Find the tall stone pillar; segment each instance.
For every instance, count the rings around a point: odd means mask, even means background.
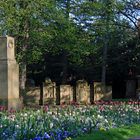
[[[11,108],[15,109],[19,109],[18,108],[20,104],[19,103],[19,67],[16,61],[15,56],[15,45],[14,38],[10,37],[0,37],[0,105],[4,105],[5,106],[9,109]]]

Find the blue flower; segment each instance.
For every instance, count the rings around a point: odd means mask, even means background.
[[[48,135],[45,131],[44,137],[43,135],[43,138],[50,139],[49,133]]]
[[[62,137],[67,138],[69,135],[68,131],[64,131],[64,135],[63,133],[64,136]]]
[[[42,137],[38,136],[33,139],[34,140],[42,140]]]

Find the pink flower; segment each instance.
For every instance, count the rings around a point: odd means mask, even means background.
[[[43,111],[46,112],[48,112],[49,108],[47,105],[43,107]]]

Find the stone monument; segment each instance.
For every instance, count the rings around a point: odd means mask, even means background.
[[[135,98],[136,94],[136,80],[134,79],[129,79],[128,81],[127,79],[126,86],[126,97],[129,98]]]
[[[0,105],[4,105],[5,106],[9,109],[11,108],[16,109],[18,109],[20,104],[19,99],[19,67],[16,61],[15,56],[15,45],[14,38],[6,36],[7,37],[0,37]]]

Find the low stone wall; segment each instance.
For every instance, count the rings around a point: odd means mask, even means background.
[[[77,80],[76,91],[76,99],[78,103],[83,104],[90,104],[90,88],[87,82],[83,80],[79,80],[78,82]],[[56,84],[53,82],[54,83],[44,84],[43,91],[43,104],[50,104],[55,105],[56,103]],[[40,96],[40,87],[31,87],[33,88],[29,88],[24,98],[25,103],[28,105],[37,105],[39,104]],[[107,86],[107,92],[106,94],[102,94],[101,87],[101,83],[99,82],[94,82],[93,87],[94,85],[94,99],[95,101],[100,100],[106,100],[112,99],[112,90],[111,86]],[[60,104],[64,103],[68,104],[72,102],[73,100],[73,87],[70,85],[61,85],[60,88]]]

